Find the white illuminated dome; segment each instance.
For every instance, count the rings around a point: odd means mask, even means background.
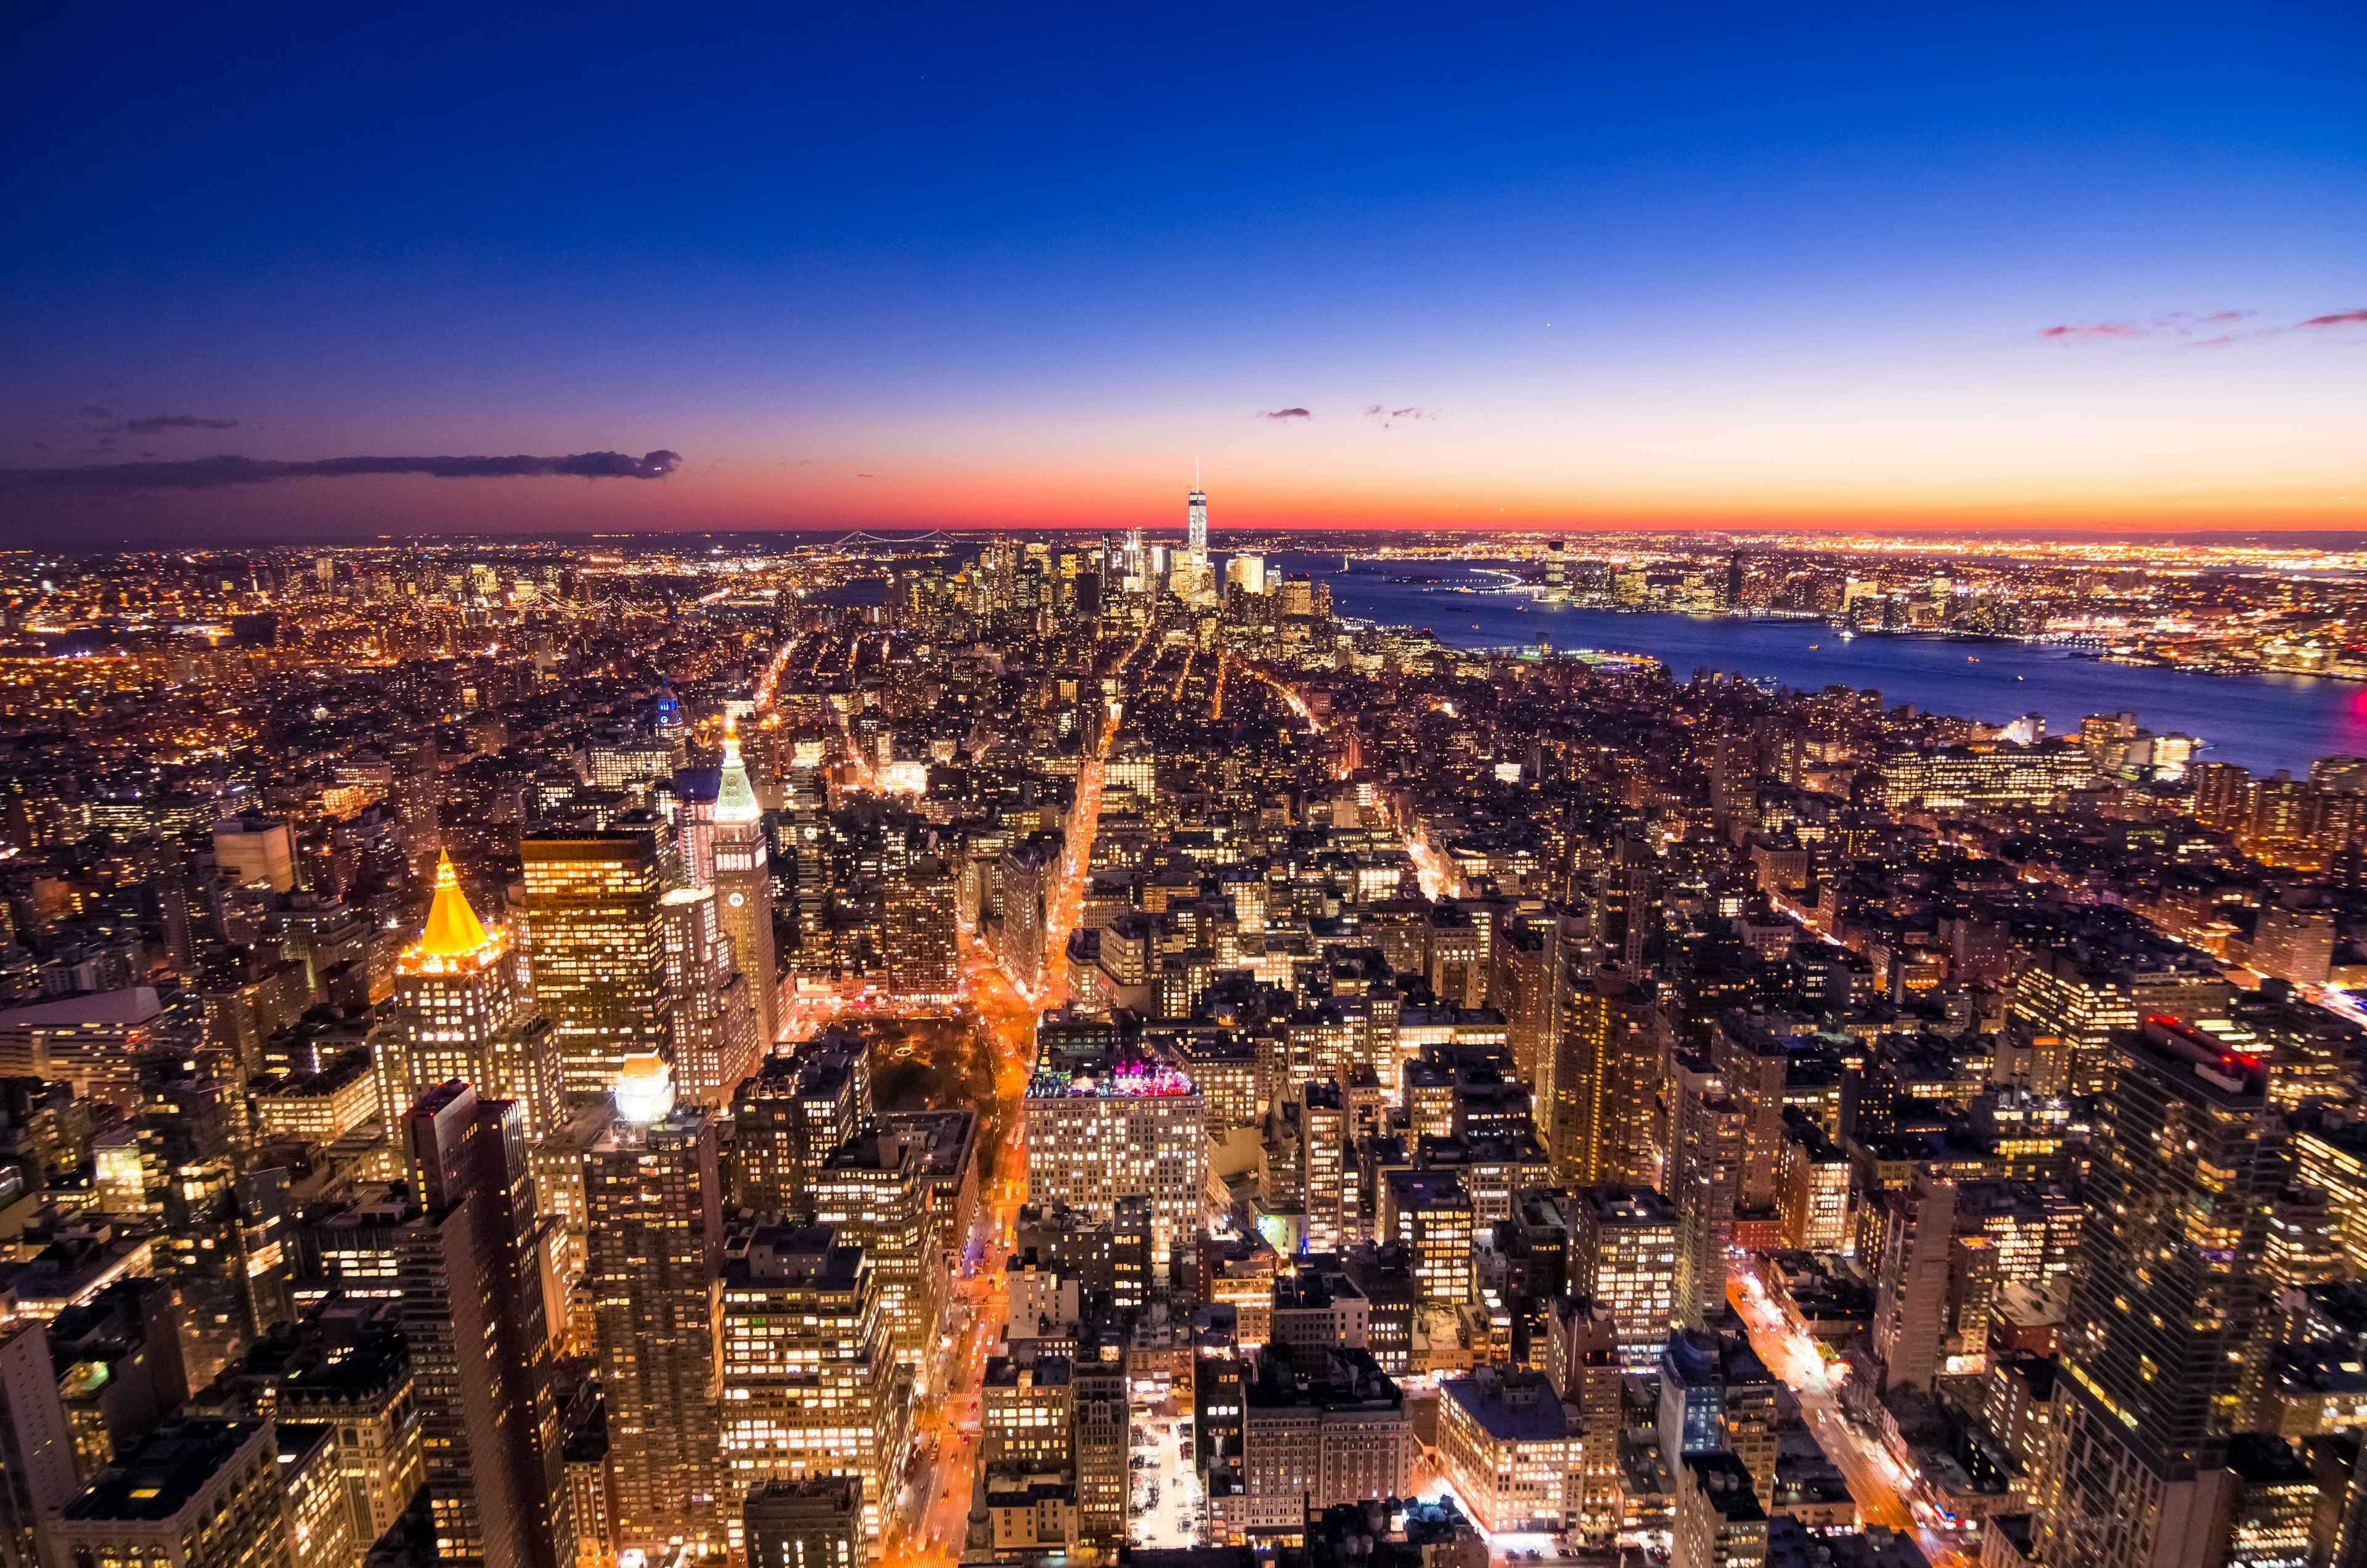
[[[671,1066],[654,1052],[629,1055],[621,1062],[614,1097],[619,1117],[629,1122],[646,1123],[668,1116],[675,1105],[675,1088]]]

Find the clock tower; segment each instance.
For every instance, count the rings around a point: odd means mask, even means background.
[[[736,724],[727,719],[721,779],[714,812],[712,837],[715,886],[720,923],[732,939],[736,964],[748,984],[764,1051],[769,1052],[778,1028],[769,865],[759,806],[742,755]]]

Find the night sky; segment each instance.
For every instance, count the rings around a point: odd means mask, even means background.
[[[0,539],[21,542],[499,530],[1180,524],[1195,456],[1219,526],[1501,524],[2367,528],[2367,7],[2348,4],[2237,6],[799,6],[748,8],[17,6],[0,34],[9,215],[0,243]],[[635,458],[542,471],[198,473],[177,465],[223,455],[289,466],[361,457],[580,457]]]

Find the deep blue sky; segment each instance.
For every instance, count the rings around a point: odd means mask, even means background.
[[[2367,306],[2367,6],[2251,7],[858,7],[780,10],[16,7],[0,44],[11,220],[0,234],[0,468],[204,457],[678,449],[685,466],[667,481],[306,479],[227,492],[20,498],[25,525],[352,526],[1098,517],[1140,505],[1162,518],[1195,451],[1236,522],[1781,516],[1938,520],[2367,523],[2367,329],[2298,323]],[[236,424],[102,435],[108,425],[162,413]],[[2058,324],[2126,331],[2042,341]]]

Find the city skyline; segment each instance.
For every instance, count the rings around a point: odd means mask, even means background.
[[[2294,5],[2248,17],[2241,47],[2198,50],[2216,17],[2099,7],[1960,30],[1935,17],[1510,17],[1467,28],[1405,12],[1344,30],[1314,15],[1257,28],[1156,17],[728,20],[680,40],[505,19],[466,51],[325,17],[223,29],[167,21],[129,40],[71,15],[32,22],[12,53],[11,124],[27,148],[12,237],[0,244],[0,319],[17,349],[0,383],[0,541],[335,536],[380,532],[1164,525],[1193,456],[1205,457],[1218,526],[2354,528],[2367,519],[2361,135],[2337,62],[2362,40],[2354,10]],[[409,454],[493,462],[470,479],[368,472],[190,488],[201,475],[57,480],[54,470],[143,463],[381,464]],[[505,48],[547,62],[523,76],[496,66]]]
[[[2350,6],[1664,7],[640,7],[17,9],[0,46],[10,220],[0,243],[0,1489],[3,1568],[2367,1568],[2367,213],[2366,8]]]

